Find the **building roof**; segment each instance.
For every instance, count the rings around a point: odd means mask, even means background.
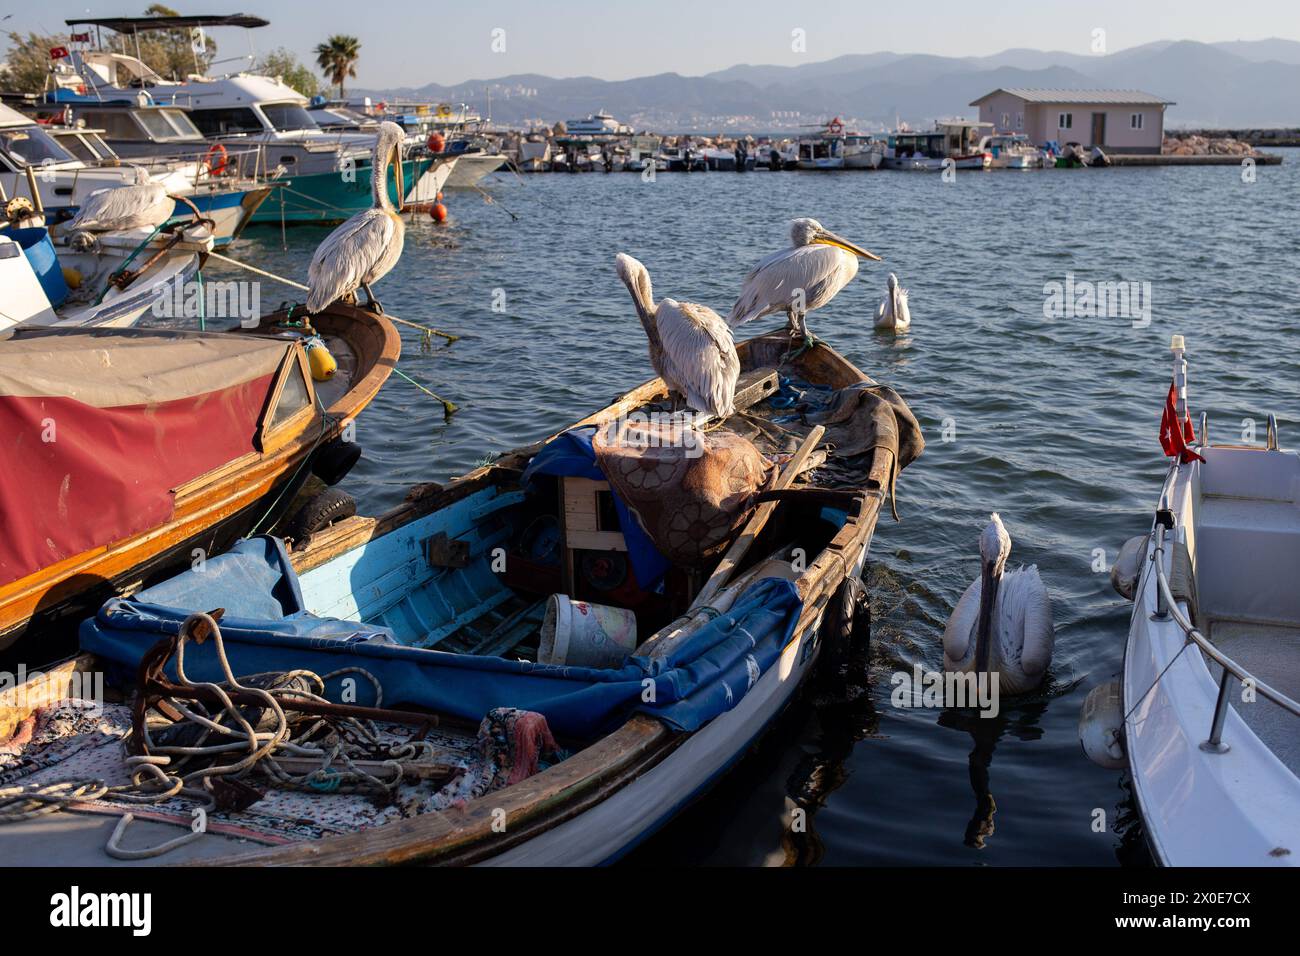
[[[1105,89],[1002,88],[998,88],[968,104],[976,107],[985,100],[999,93],[1006,93],[1029,102],[1058,104],[1113,104],[1174,105],[1174,102],[1152,94],[1137,90]]]

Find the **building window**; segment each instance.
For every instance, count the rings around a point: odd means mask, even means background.
[[[1010,118],[1008,113],[1002,113],[1001,118],[1000,129],[1007,129],[1010,124]]]
[[[1022,130],[1024,127],[1024,113],[1019,111],[1016,115],[1016,130]]]
[[[1132,113],[1130,119],[1130,125],[1132,129],[1139,130],[1143,129],[1143,120],[1144,114],[1140,113]]]
[[[1064,112],[1059,114],[1058,119],[1058,129],[1067,130],[1072,129],[1072,113]]]

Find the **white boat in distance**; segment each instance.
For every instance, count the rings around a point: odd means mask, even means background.
[[[1135,598],[1120,688],[1104,684],[1090,694],[1079,730],[1091,757],[1120,766],[1126,754],[1150,849],[1161,864],[1173,866],[1300,866],[1300,592],[1293,580],[1300,563],[1300,454],[1278,448],[1275,421],[1270,414],[1265,445],[1208,443],[1208,417],[1202,413],[1199,443],[1175,459],[1162,488],[1151,532],[1126,545],[1112,577],[1123,594],[1128,586]],[[1195,442],[1187,417],[1182,336],[1174,336],[1176,412],[1166,412],[1165,434],[1179,442]]]
[[[577,137],[590,136],[594,137],[611,136],[624,136],[631,135],[633,131],[629,126],[620,123],[610,114],[601,110],[582,119],[569,120],[565,122],[565,129],[568,137]]]
[[[1044,153],[1022,134],[995,134],[983,138],[979,147],[980,151],[991,156],[989,168],[1026,169],[1044,168]]]

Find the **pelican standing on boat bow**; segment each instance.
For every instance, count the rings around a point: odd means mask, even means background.
[[[371,163],[372,207],[354,215],[333,231],[318,247],[309,267],[307,308],[309,313],[316,314],[341,298],[355,295],[358,289],[365,289],[370,309],[381,314],[383,310],[370,286],[391,271],[401,257],[404,243],[404,223],[390,201],[387,185],[389,164],[394,165],[399,202],[404,193],[401,150],[405,135],[397,123],[385,122],[379,125]]]
[[[631,294],[648,340],[651,364],[670,390],[683,395],[689,406],[716,419],[724,419],[733,412],[735,390],[740,371],[740,363],[731,331],[719,315],[707,306],[666,298],[655,306],[650,278],[643,264],[631,256],[621,253],[616,256],[616,270]]]
[[[167,222],[174,212],[175,200],[169,196],[164,185],[153,181],[144,169],[136,167],[136,184],[94,190],[82,203],[66,228],[69,233],[78,231],[99,232],[129,230],[143,227],[153,229]]]
[[[1035,565],[1006,573],[1004,569],[1011,549],[1011,539],[996,512],[980,537],[981,574],[965,591],[949,619],[943,637],[945,671],[954,672],[999,673],[998,691],[1015,695],[1032,689],[1040,683],[1052,658],[1054,639],[1050,598]]]
[[[816,219],[800,218],[791,222],[791,247],[766,257],[749,274],[728,319],[731,328],[772,313],[784,312],[788,314],[792,330],[804,339],[804,349],[815,343],[806,326],[806,314],[825,305],[857,275],[859,258],[881,261],[879,257],[825,229]]]

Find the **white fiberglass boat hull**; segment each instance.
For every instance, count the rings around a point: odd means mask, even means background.
[[[1157,586],[1151,541],[1135,600],[1125,656],[1122,690],[1125,712],[1125,743],[1135,791],[1149,843],[1160,864],[1174,866],[1300,866],[1300,778],[1257,736],[1239,708],[1275,708],[1282,719],[1289,716],[1261,696],[1253,703],[1243,702],[1235,681],[1221,737],[1228,749],[1218,753],[1201,746],[1209,738],[1219,689],[1219,668],[1193,645],[1185,649],[1186,635],[1172,617],[1155,621]],[[1190,541],[1201,607],[1197,623],[1213,642],[1241,664],[1237,651],[1216,638],[1216,632],[1229,633],[1228,622],[1217,623],[1211,604],[1229,564],[1240,566],[1260,559],[1277,563],[1286,545],[1300,543],[1300,521],[1293,518],[1295,538],[1283,541],[1288,529],[1270,519],[1267,505],[1259,512],[1264,521],[1235,528],[1215,523],[1216,495],[1209,508],[1200,498],[1205,471],[1234,467],[1228,456],[1285,456],[1294,460],[1294,453],[1256,449],[1205,448],[1206,466],[1195,462],[1178,466],[1167,480],[1163,494],[1178,522],[1164,554],[1165,575],[1172,575],[1173,540]],[[1223,496],[1225,514],[1256,503],[1249,499]],[[1272,674],[1261,673],[1258,678],[1290,693],[1295,693]],[[1236,540],[1248,553],[1224,554],[1220,546]],[[1270,589],[1258,582],[1259,598],[1267,603]],[[1300,478],[1300,461],[1293,461],[1296,480]]]
[[[470,188],[478,184],[482,179],[502,166],[508,159],[502,154],[473,153],[458,155],[455,165],[445,183],[445,188]]]

